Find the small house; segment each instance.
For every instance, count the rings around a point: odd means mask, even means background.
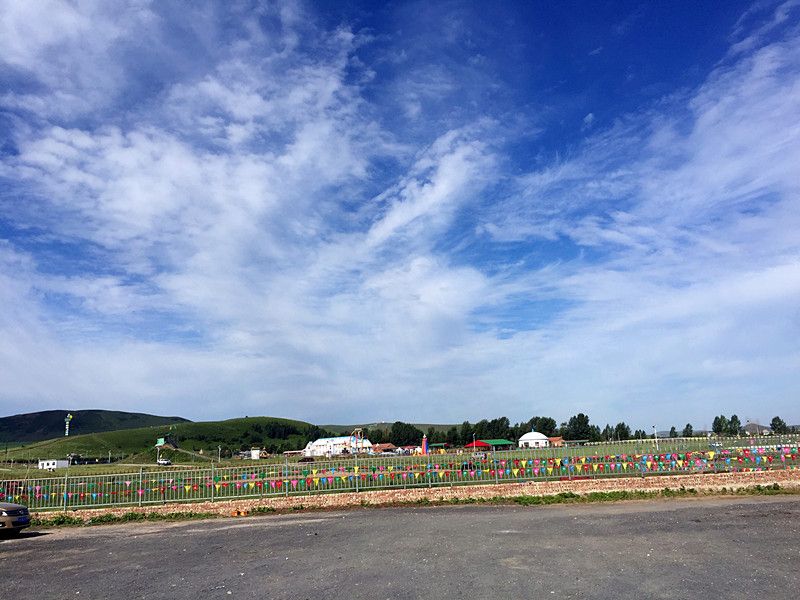
[[[377,454],[388,453],[396,453],[398,448],[393,444],[391,443],[378,443],[372,445],[372,449],[373,453]]]

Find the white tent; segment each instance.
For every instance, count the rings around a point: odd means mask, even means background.
[[[549,447],[550,443],[548,437],[541,433],[532,430],[531,432],[527,433],[520,437],[518,444],[520,448],[534,448]]]
[[[349,436],[344,436],[328,438],[321,438],[307,444],[303,452],[304,456],[310,457],[327,456],[333,456],[345,453],[353,454],[366,453],[371,453],[372,449],[372,445],[370,441],[353,435]]]

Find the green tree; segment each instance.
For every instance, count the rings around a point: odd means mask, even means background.
[[[678,437],[678,433],[676,427],[674,426],[673,426],[670,428],[669,435],[670,438],[676,438]]]
[[[389,432],[388,438],[391,443],[397,446],[412,445],[417,445],[421,443],[423,432],[414,426],[410,424],[399,421],[392,424],[392,426]]]
[[[558,427],[556,420],[550,417],[536,416],[529,420],[529,429],[522,433],[526,433],[529,431],[534,430],[545,435],[545,436],[552,437],[556,435]]]
[[[724,414],[719,416],[715,417],[712,425],[712,431],[717,435],[724,435],[728,433],[729,423],[727,418]]]
[[[429,427],[427,434],[428,442],[429,444],[436,443],[443,443],[445,440],[445,436],[444,432],[439,431],[433,427]]]
[[[742,426],[739,417],[734,413],[729,420],[727,429],[726,434],[733,436],[737,436],[741,434]]]
[[[513,436],[509,419],[506,417],[501,417],[489,421],[487,427],[487,435],[493,438],[505,438]]]
[[[638,429],[634,432],[633,437],[635,439],[645,439],[649,436],[647,434],[644,430]]]
[[[460,431],[460,444],[465,445],[472,442],[473,431],[474,431],[473,427],[469,421],[464,421],[461,426]]]
[[[602,439],[606,441],[610,441],[614,439],[614,429],[608,423],[603,430],[601,436],[602,434]]]
[[[774,434],[785,434],[789,433],[789,428],[785,422],[778,416],[774,416],[771,421],[771,429]]]
[[[682,436],[685,437],[693,437],[693,428],[691,424],[687,423],[682,432]]]
[[[384,430],[377,427],[373,429],[364,428],[362,433],[364,438],[368,440],[373,444],[382,443],[386,441],[386,436]]]
[[[455,446],[459,445],[460,438],[457,426],[453,426],[446,431],[445,442],[451,446]]]
[[[562,436],[568,440],[590,440],[593,436],[593,432],[589,417],[585,413],[580,413],[571,417],[568,422],[562,424]],[[599,437],[599,428],[596,435]]]
[[[624,422],[619,422],[614,429],[614,435],[615,439],[620,440],[626,440],[631,438],[631,430],[629,426]]]

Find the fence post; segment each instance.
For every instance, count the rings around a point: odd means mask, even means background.
[[[215,500],[215,482],[214,477],[215,473],[214,468],[214,463],[212,459],[211,466],[211,502],[213,503]]]
[[[138,506],[141,507],[142,505],[143,498],[143,494],[139,491],[142,490],[142,485],[143,485],[142,481],[143,477],[143,469],[144,468],[140,467],[139,474],[139,479],[137,491],[138,499]]]
[[[431,477],[432,472],[430,468],[431,464],[430,462],[426,462],[426,476],[428,483],[429,490],[432,486]],[[430,460],[430,454],[426,454],[428,455],[425,455],[425,460],[428,461]]]
[[[285,493],[285,497],[288,497],[289,493],[289,487],[286,483],[288,475],[288,456],[285,456],[284,472],[283,477],[284,477],[283,482]]]
[[[65,473],[64,481],[63,504],[63,510],[65,513],[67,509],[68,487],[68,467]]]
[[[494,469],[495,483],[497,484],[499,483],[498,468],[498,464],[495,458],[494,447],[492,447],[491,454],[492,460],[492,464]]]
[[[355,478],[355,489],[357,493],[360,491],[359,486],[360,475],[358,471],[359,471],[358,464],[358,456],[356,453],[355,458],[355,470],[354,468],[355,474],[354,472]]]

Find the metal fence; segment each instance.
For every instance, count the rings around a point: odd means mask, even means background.
[[[421,456],[352,457],[305,463],[266,464],[255,461],[239,466],[147,471],[143,469],[132,473],[93,475],[66,475],[59,477],[31,478],[0,481],[0,501],[19,502],[34,510],[67,510],[114,506],[129,506],[255,498],[386,489],[618,477],[639,477],[677,474],[755,471],[800,468],[800,454],[797,441],[784,444],[727,448],[683,449],[677,443],[670,447],[651,448],[616,446],[516,450],[475,455],[465,454],[440,454]]]

